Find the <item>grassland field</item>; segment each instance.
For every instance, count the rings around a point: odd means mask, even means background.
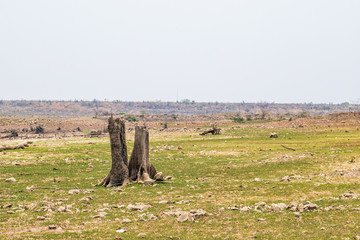
[[[344,119],[312,118],[292,122],[236,123],[229,121],[218,122],[218,126],[222,128],[221,134],[201,136],[193,127],[180,131],[170,131],[176,127],[172,122],[166,131],[150,130],[150,162],[166,176],[172,176],[171,180],[151,185],[133,184],[121,187],[107,188],[94,186],[110,171],[111,157],[109,138],[36,139],[29,148],[0,152],[0,239],[178,239],[360,239],[360,145],[359,116]],[[207,212],[192,220],[181,222],[175,212],[189,212],[194,209]],[[151,207],[141,211],[132,210],[128,206],[144,203]],[[134,133],[127,131],[128,155],[132,149]],[[209,126],[209,122],[201,122],[195,126],[204,129]],[[23,140],[12,140],[2,144],[17,144]],[[271,132],[277,132],[278,138],[269,138]],[[16,182],[5,182],[10,177],[16,178]]]

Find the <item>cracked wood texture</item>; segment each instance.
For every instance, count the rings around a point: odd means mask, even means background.
[[[134,147],[130,158],[129,165],[129,176],[132,180],[140,182],[151,182],[150,176],[149,149],[149,133],[144,127],[136,126],[135,129],[135,136]]]
[[[129,173],[127,163],[128,162],[127,157],[126,135],[125,132],[125,121],[118,119],[120,118],[114,119],[112,116],[109,120],[108,128],[110,136],[111,150],[112,162],[111,169],[109,173],[98,185],[103,186],[108,186],[110,187],[123,185],[129,183]]]

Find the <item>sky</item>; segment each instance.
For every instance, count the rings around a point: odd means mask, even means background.
[[[325,103],[360,102],[360,0],[217,0],[183,0],[179,1],[165,0],[109,0],[105,1],[81,0],[0,0],[0,99],[7,100],[23,99],[28,100],[78,100],[167,101],[188,99],[200,102],[228,102]]]

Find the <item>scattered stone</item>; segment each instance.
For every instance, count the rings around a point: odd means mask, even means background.
[[[190,210],[190,213],[194,219],[197,219],[201,217],[206,215],[207,214],[205,210],[199,209],[194,209]]]
[[[308,201],[304,204],[304,210],[307,211],[311,211],[317,209],[318,207],[317,205],[312,203]]]
[[[262,222],[266,221],[264,220],[266,219],[260,218],[258,219],[257,220],[257,221]]]
[[[136,236],[141,237],[145,237],[147,235],[144,233],[140,233]]]
[[[155,181],[163,181],[164,180],[163,173],[161,172],[157,172],[155,176],[154,177]]]
[[[300,212],[294,212],[295,217],[300,218],[301,216]]]
[[[132,222],[130,219],[126,218],[127,219],[124,219],[120,222],[123,224],[129,223]]]
[[[89,204],[91,199],[92,201],[93,199],[93,198],[89,196],[85,197],[84,197],[79,200],[85,202]]]
[[[94,168],[93,164],[91,163],[89,163],[88,166],[90,168]]]
[[[243,211],[245,212],[246,210],[246,212],[251,210],[253,208],[246,206],[244,207],[243,207],[238,210]]]
[[[12,204],[7,204],[2,207],[6,208],[11,208],[12,206]]]
[[[58,228],[54,225],[49,225],[48,228],[50,230],[54,230]]]
[[[127,207],[128,210],[141,211],[147,210],[148,208],[153,207],[149,204],[142,203],[138,203],[135,205],[129,204]]]
[[[194,220],[193,216],[189,213],[187,212],[184,213],[182,213],[177,219],[178,222],[195,221]]]
[[[123,233],[127,231],[124,229],[119,229],[115,231],[118,233]]]
[[[287,205],[284,203],[280,203],[276,204],[271,204],[272,211],[277,212],[282,211],[287,208]]]
[[[349,193],[345,193],[342,195],[338,197],[341,199],[358,199],[360,196],[356,194],[351,191],[347,192]]]
[[[97,216],[96,214],[93,218],[100,218],[105,216],[109,213],[103,212],[99,212]]]
[[[325,227],[323,227],[319,230],[324,231],[325,229]]]
[[[263,180],[259,178],[256,178],[252,181],[257,182],[261,182]]]
[[[16,182],[17,180],[13,177],[6,179],[5,182]]]
[[[42,221],[46,219],[44,216],[38,216],[37,219],[38,220]]]
[[[177,204],[188,204],[191,202],[188,200],[181,200],[177,202],[175,203]]]
[[[287,182],[291,181],[290,177],[288,176],[286,176],[282,178],[281,177],[280,182]]]
[[[73,190],[69,190],[68,194],[78,194],[82,191],[79,189],[71,189]]]
[[[274,132],[270,134],[270,138],[278,138],[278,137],[277,133]]]
[[[7,214],[14,214],[16,212],[12,211],[7,211]]]
[[[148,219],[154,221],[152,220],[157,220],[158,219],[155,215],[151,214],[148,216]]]
[[[66,212],[67,210],[64,206],[60,206],[57,210],[57,212]]]
[[[158,202],[161,204],[174,204],[175,202],[176,201],[166,200],[162,200]]]

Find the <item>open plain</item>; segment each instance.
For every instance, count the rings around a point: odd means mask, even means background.
[[[221,128],[221,135],[198,135],[210,127],[211,121],[169,121],[165,130],[162,121],[146,123],[150,134],[150,160],[168,179],[163,182],[147,185],[133,183],[127,186],[108,188],[94,186],[108,173],[111,163],[110,140],[106,133],[92,138],[85,133],[106,128],[106,119],[81,118],[75,119],[62,118],[55,124],[51,118],[1,118],[2,125],[9,129],[17,127],[21,129],[27,127],[17,125],[28,121],[34,125],[50,122],[44,134],[22,133],[18,137],[2,139],[0,145],[14,145],[29,141],[34,142],[26,148],[0,152],[0,239],[66,239],[70,238],[93,239],[305,239],[360,239],[360,113],[346,113],[315,117],[310,117],[279,120],[255,120],[239,123],[226,119],[217,121],[217,126]],[[134,136],[133,126],[137,123],[127,123],[128,154],[131,153]],[[278,138],[269,138],[275,132]],[[51,127],[51,133],[45,133]]]

